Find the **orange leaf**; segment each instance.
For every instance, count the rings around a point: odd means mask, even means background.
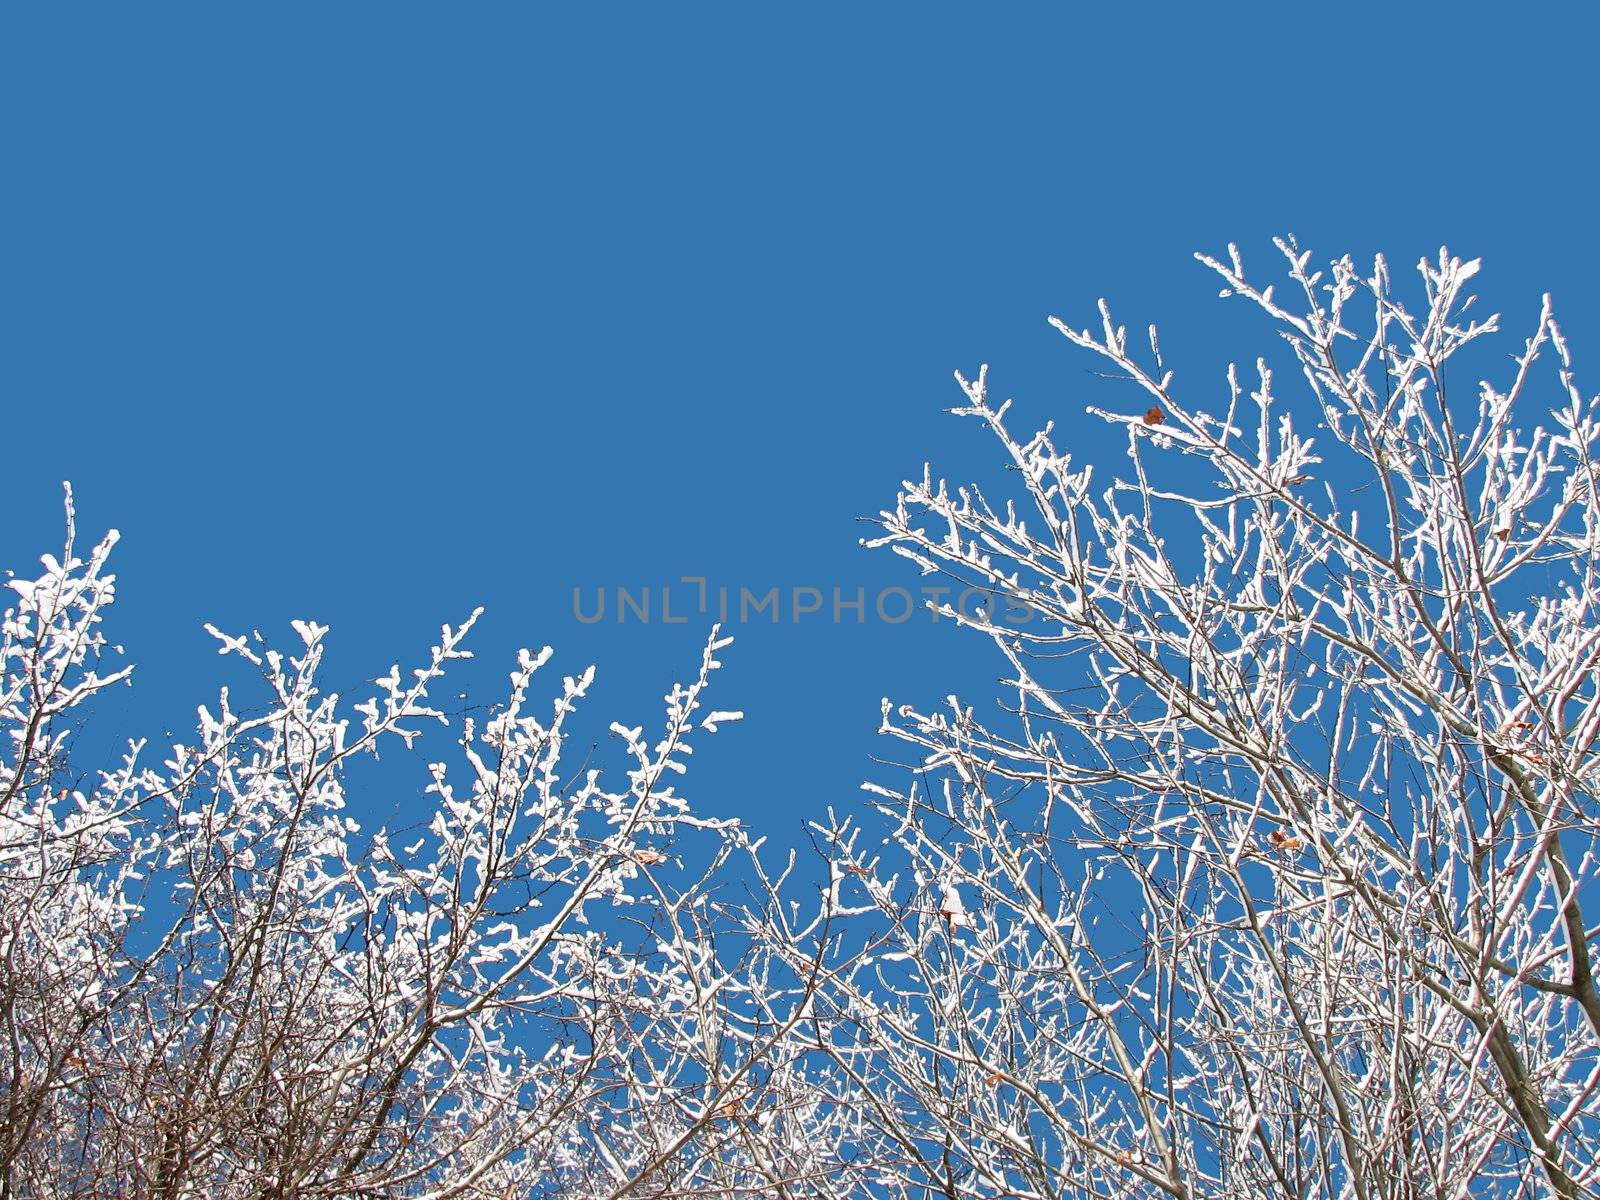
[[[1162,423],[1165,419],[1165,415],[1161,409],[1157,406],[1153,406],[1144,414],[1143,423],[1150,425],[1157,425]]]

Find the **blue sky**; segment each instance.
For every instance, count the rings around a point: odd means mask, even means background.
[[[990,362],[993,390],[1018,397],[1019,426],[1054,418],[1090,457],[1115,466],[1121,445],[1081,413],[1120,396],[1044,322],[1051,313],[1083,324],[1102,294],[1135,329],[1153,319],[1189,396],[1221,396],[1221,366],[1270,347],[1260,322],[1224,303],[1191,253],[1236,243],[1266,272],[1272,235],[1292,231],[1321,258],[1386,251],[1398,270],[1443,244],[1487,261],[1480,291],[1519,331],[1553,291],[1587,391],[1600,386],[1591,88],[1584,84],[1598,21],[1573,5],[1515,18],[1451,6],[1047,8],[1039,6],[397,6],[12,7],[1,20],[0,399],[5,405],[0,563],[22,572],[60,540],[60,480],[74,480],[84,533],[119,527],[122,594],[110,631],[139,664],[138,732],[178,728],[223,678],[202,622],[289,639],[291,617],[333,625],[332,685],[420,657],[441,624],[486,605],[465,687],[488,699],[519,645],[555,644],[562,671],[599,663],[593,718],[653,721],[668,683],[693,669],[707,626],[577,621],[572,589],[663,589],[688,574],[751,590],[916,587],[908,565],[858,546],[862,525],[926,459],[956,478],[991,474],[995,456],[980,431],[941,412],[960,399],[949,372]],[[880,696],[928,705],[949,692],[992,697],[998,666],[975,640],[926,622],[789,620],[738,625],[714,702],[751,715],[706,746],[696,763],[698,804],[784,834],[829,803],[848,804],[871,767]]]

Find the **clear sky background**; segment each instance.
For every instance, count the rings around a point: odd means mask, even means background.
[[[993,391],[1018,397],[1017,427],[1054,419],[1085,456],[1115,468],[1123,443],[1081,415],[1085,404],[1136,403],[1044,323],[1048,313],[1086,324],[1102,294],[1134,329],[1156,320],[1186,396],[1220,400],[1224,363],[1271,348],[1265,329],[1189,256],[1237,241],[1259,274],[1276,270],[1270,237],[1292,230],[1319,258],[1386,251],[1398,273],[1440,246],[1487,260],[1480,291],[1519,339],[1552,291],[1588,392],[1600,387],[1592,8],[1457,5],[985,6],[12,5],[0,20],[0,563],[21,573],[60,541],[60,480],[74,480],[85,535],[119,527],[121,596],[108,632],[140,664],[131,732],[179,731],[224,677],[201,622],[291,641],[291,617],[333,625],[332,686],[421,658],[442,623],[486,605],[465,687],[490,699],[519,645],[556,645],[558,671],[600,665],[591,718],[652,724],[668,683],[693,671],[707,625],[576,620],[572,589],[662,588],[692,574],[738,589],[918,586],[908,563],[858,546],[863,525],[926,460],[955,478],[993,475],[994,450],[977,427],[942,413],[960,398],[949,373],[990,362]],[[999,664],[973,638],[930,623],[791,618],[738,626],[713,701],[751,716],[700,749],[691,791],[700,806],[785,836],[871,775],[880,696],[927,705],[950,692],[992,698]]]

